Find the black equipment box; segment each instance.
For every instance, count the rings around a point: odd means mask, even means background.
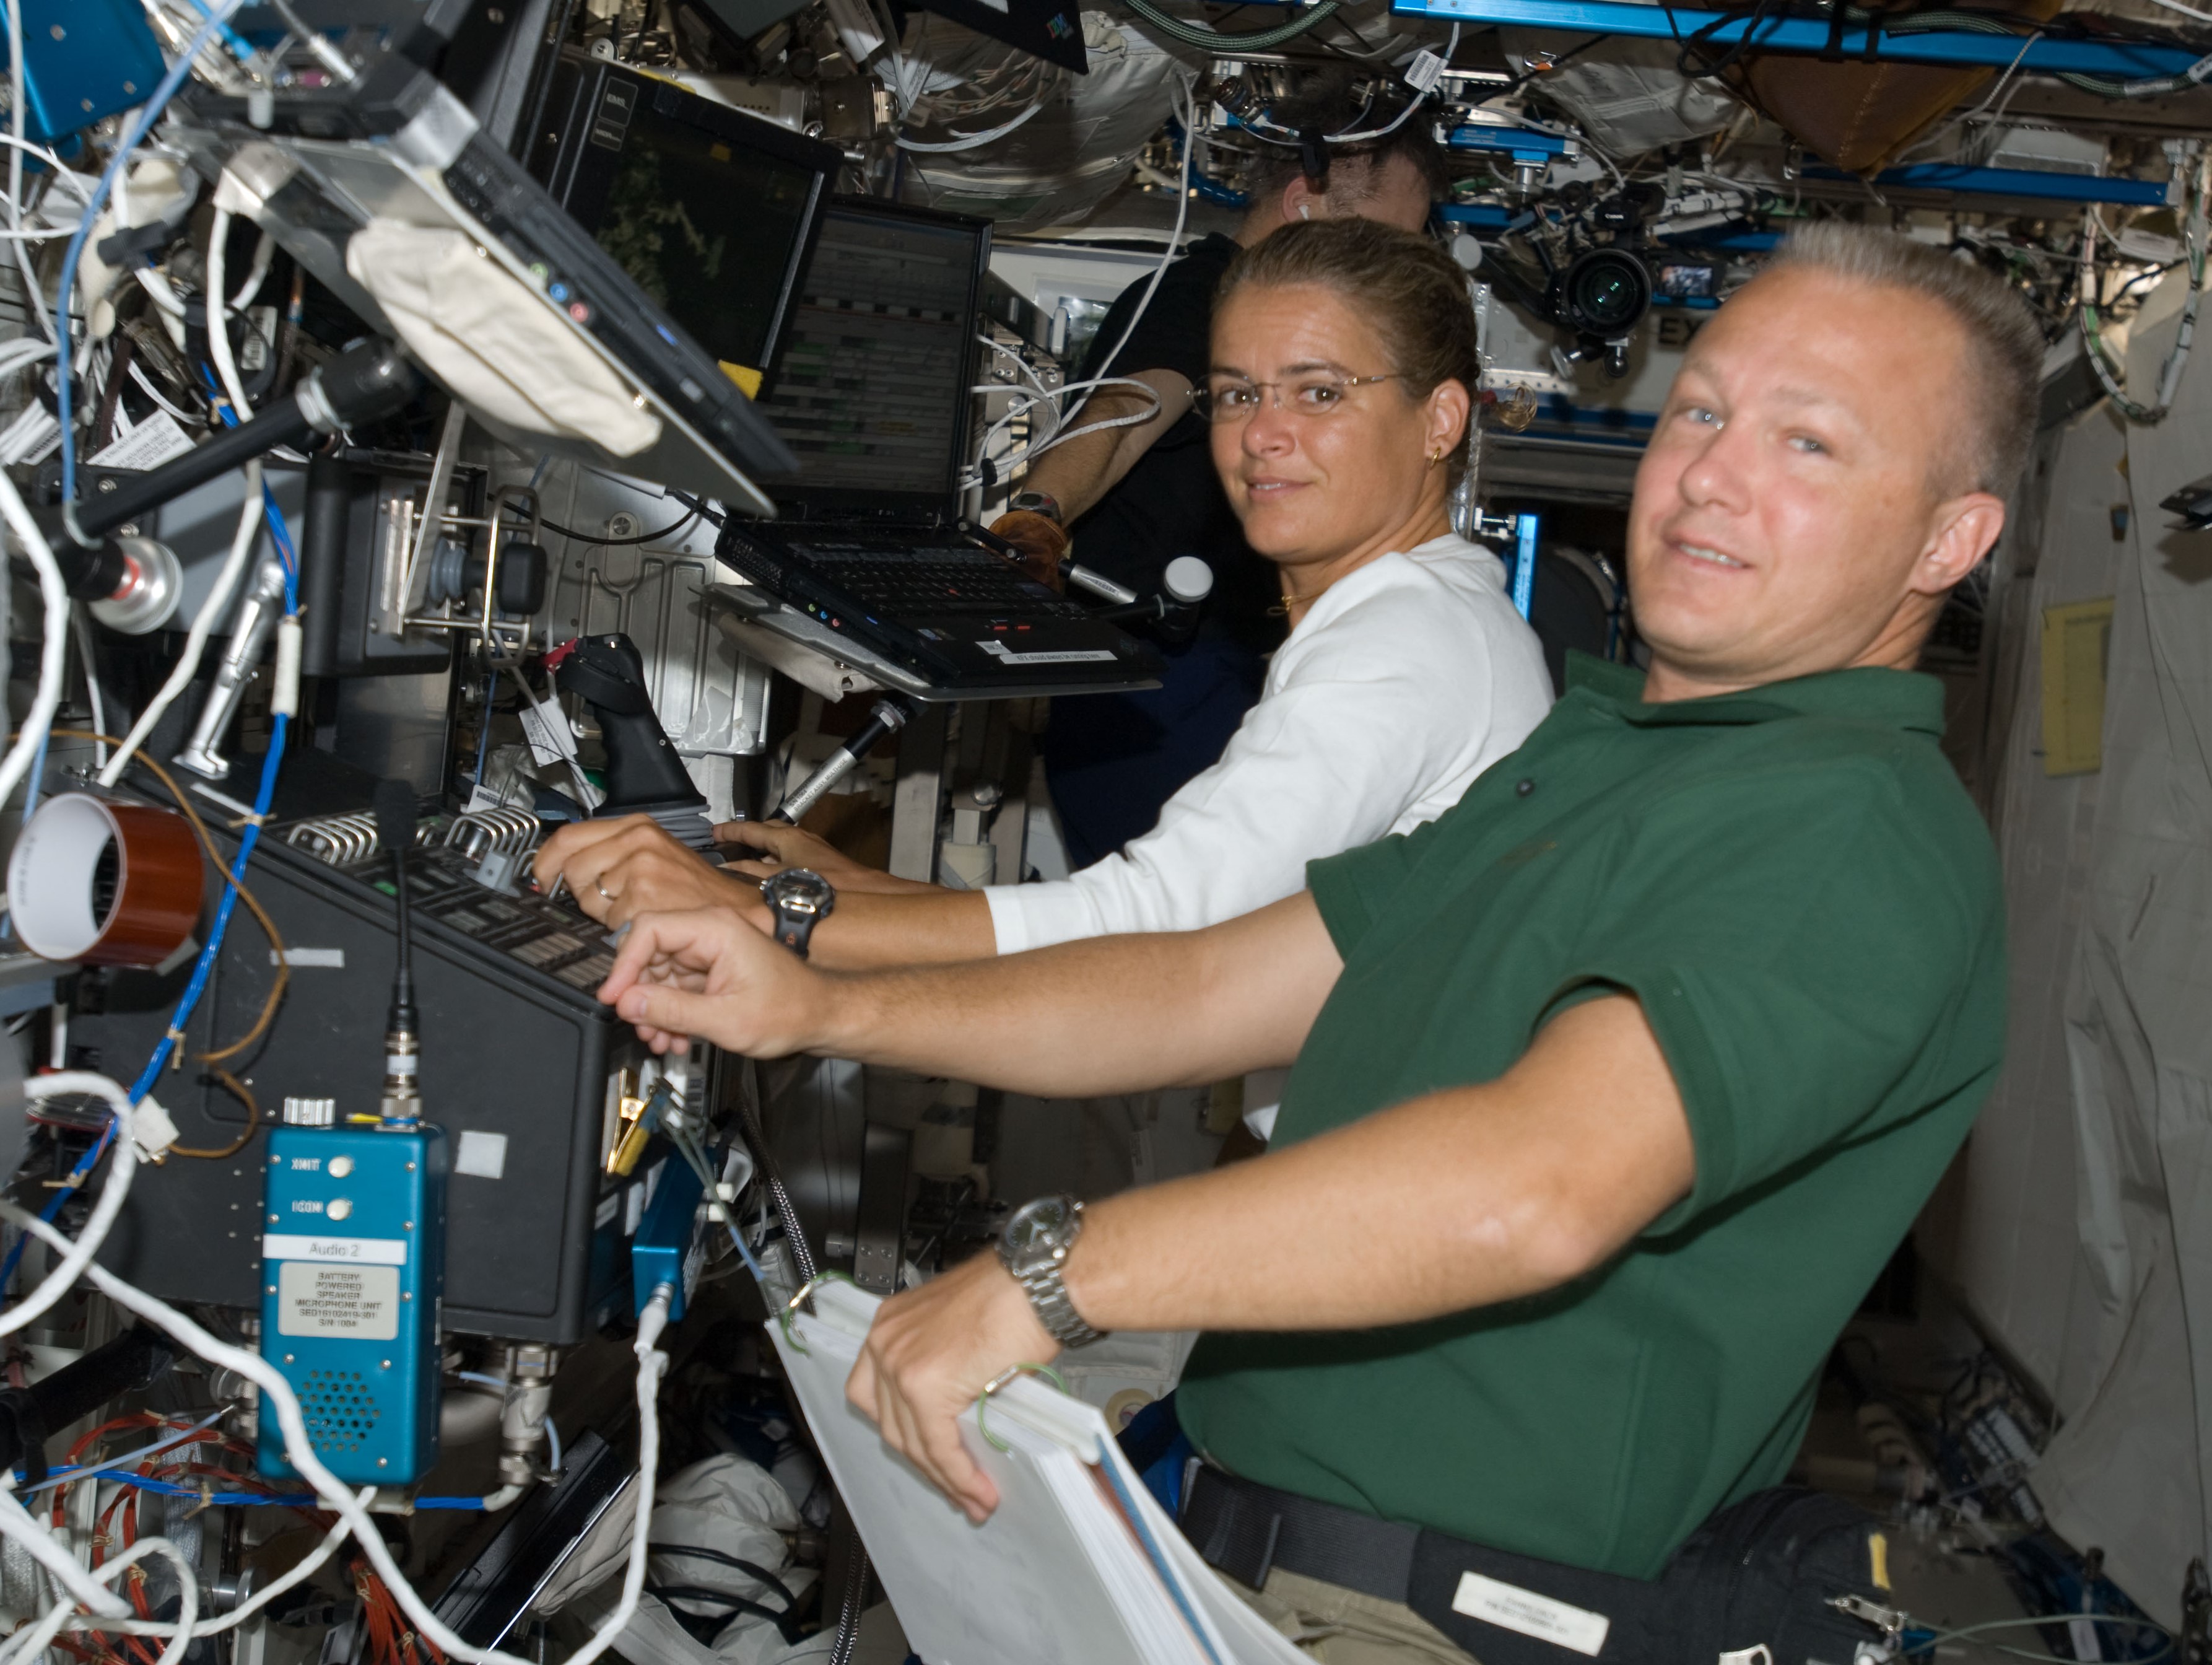
[[[425,1118],[446,1130],[452,1154],[443,1327],[446,1331],[568,1345],[629,1308],[627,1240],[643,1211],[649,1161],[626,1179],[605,1172],[623,1091],[649,1054],[593,995],[612,962],[601,928],[570,906],[485,888],[457,851],[419,848],[409,857]],[[397,947],[389,859],[380,855],[337,869],[287,843],[280,824],[265,830],[246,874],[247,886],[277,924],[291,970],[290,985],[269,1030],[246,1052],[223,1063],[256,1096],[264,1124],[375,1114],[382,1082],[382,1037]],[[138,1169],[128,1204],[99,1257],[118,1275],[166,1299],[255,1308],[259,1302],[263,1141],[258,1131],[232,1157],[177,1157]],[[196,1058],[248,1032],[276,975],[271,949],[258,924],[239,906],[179,1057],[153,1089],[191,1149],[225,1150],[246,1131],[246,1109]],[[72,1066],[99,1069],[129,1083],[158,1045],[191,970],[191,957],[167,972],[83,973],[68,1037]],[[210,873],[210,912],[222,880]]]

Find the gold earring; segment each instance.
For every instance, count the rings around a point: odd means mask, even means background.
[[[1444,454],[1442,450],[1431,451],[1427,455],[1428,466],[1434,467],[1443,460]]]

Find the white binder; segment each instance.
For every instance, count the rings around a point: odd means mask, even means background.
[[[973,1408],[960,1419],[963,1442],[1000,1489],[1000,1507],[978,1528],[883,1442],[875,1425],[845,1401],[844,1387],[880,1301],[852,1285],[829,1282],[812,1291],[816,1310],[769,1327],[816,1442],[853,1516],[911,1647],[927,1665],[1307,1665],[1310,1662],[1234,1594],[1197,1555],[1130,1468],[1097,1410],[1025,1375],[993,1395],[985,1415],[1002,1452],[984,1438]]]

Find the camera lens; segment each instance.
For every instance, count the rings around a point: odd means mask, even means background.
[[[1650,273],[1638,257],[1615,247],[1588,251],[1571,264],[1561,285],[1562,321],[1579,332],[1605,338],[1616,338],[1632,327],[1648,308],[1653,291]]]

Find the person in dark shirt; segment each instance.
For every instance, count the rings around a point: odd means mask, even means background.
[[[1027,470],[1018,509],[1002,517],[994,530],[1055,561],[1073,540],[1083,564],[1146,595],[1158,592],[1165,564],[1180,555],[1197,554],[1214,570],[1216,583],[1195,640],[1171,654],[1170,669],[1158,690],[1056,699],[1042,750],[1051,792],[1073,869],[1086,867],[1152,829],[1165,801],[1218,758],[1262,686],[1266,658],[1284,637],[1276,570],[1248,549],[1212,466],[1206,427],[1190,412],[1190,391],[1205,380],[1214,292],[1232,257],[1289,223],[1353,215],[1418,232],[1445,180],[1429,125],[1417,115],[1376,141],[1327,146],[1324,177],[1309,179],[1299,147],[1275,146],[1253,176],[1249,214],[1233,238],[1214,233],[1195,241],[1164,273],[1138,316],[1151,278],[1135,283],[1114,302],[1077,375],[1126,376],[1149,386],[1160,405],[1151,421],[1085,436],[1048,450]],[[1291,132],[1355,132],[1387,125],[1389,115],[1365,113],[1346,80],[1330,77],[1273,107],[1272,123]],[[1071,425],[1138,414],[1152,402],[1135,389],[1106,387],[1090,399]]]

